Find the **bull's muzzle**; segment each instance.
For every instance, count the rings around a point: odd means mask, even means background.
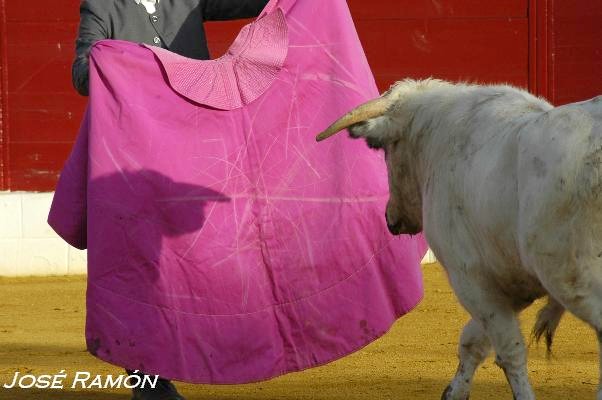
[[[399,235],[403,234],[416,235],[422,231],[422,227],[412,223],[408,223],[407,221],[401,220],[394,222],[389,222],[389,219],[386,214],[385,216],[387,223],[387,227],[390,233],[394,235]]]

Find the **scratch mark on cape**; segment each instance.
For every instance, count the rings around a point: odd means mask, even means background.
[[[126,174],[115,158],[108,145],[106,141],[106,137],[102,138],[103,145],[111,161],[124,180],[127,184],[131,191],[134,191],[134,188],[128,178]]]

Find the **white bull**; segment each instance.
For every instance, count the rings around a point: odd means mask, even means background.
[[[494,346],[497,364],[503,369],[516,400],[534,399],[526,368],[526,352],[516,315],[537,298],[548,295],[548,305],[540,312],[534,331],[538,337],[545,333],[548,345],[565,308],[595,328],[602,347],[602,96],[588,101],[555,108],[545,101],[513,87],[454,84],[436,80],[415,81],[407,80],[396,84],[382,96],[351,111],[317,137],[322,140],[347,127],[352,136],[366,138],[369,147],[384,149],[389,176],[390,197],[386,212],[387,225],[393,234],[424,232],[436,256],[447,271],[450,283],[458,299],[472,317],[464,329],[459,343],[459,364],[456,375],[443,394],[442,400],[468,399],[473,373]],[[602,400],[602,386],[596,398]]]

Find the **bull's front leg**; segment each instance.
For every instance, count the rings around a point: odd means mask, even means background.
[[[475,281],[474,277],[479,275],[481,268],[475,269],[468,267],[466,268],[448,269],[448,273],[452,287],[462,304],[483,329],[490,341],[496,353],[496,364],[502,368],[511,387],[515,400],[535,400],[533,391],[528,379],[526,353],[522,335],[515,311],[510,300],[500,291],[482,281]],[[454,382],[452,382],[450,391],[446,400],[465,400],[467,395],[459,390],[457,395],[454,390]]]
[[[465,400],[469,398],[470,390],[475,371],[478,367],[485,359],[491,351],[491,343],[478,321],[472,320],[465,326],[461,336],[458,351],[459,363],[456,374],[453,380],[442,395],[442,400],[447,400],[458,399]]]

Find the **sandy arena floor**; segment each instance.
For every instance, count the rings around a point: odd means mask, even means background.
[[[208,386],[179,384],[180,391],[190,400],[299,400],[310,399],[323,400],[438,399],[456,369],[456,345],[461,328],[468,317],[456,302],[439,265],[424,266],[426,289],[425,299],[415,311],[399,320],[388,334],[359,352],[329,365],[257,384],[234,386]],[[121,374],[120,370],[97,360],[86,352],[83,339],[85,279],[81,277],[70,278],[0,279],[0,399],[4,400],[47,399],[126,400],[130,398],[126,389],[111,391],[86,390],[77,392],[3,389],[1,385],[10,382],[16,371],[37,374],[54,374],[65,368],[71,378],[77,370],[100,374]],[[598,377],[598,348],[593,330],[571,316],[563,318],[555,343],[553,359],[547,361],[544,344],[530,344],[529,371],[538,398],[547,400],[594,399]],[[511,399],[502,371],[494,365],[491,356],[478,371],[471,400]],[[526,311],[522,317],[525,335],[530,331],[539,303]]]

